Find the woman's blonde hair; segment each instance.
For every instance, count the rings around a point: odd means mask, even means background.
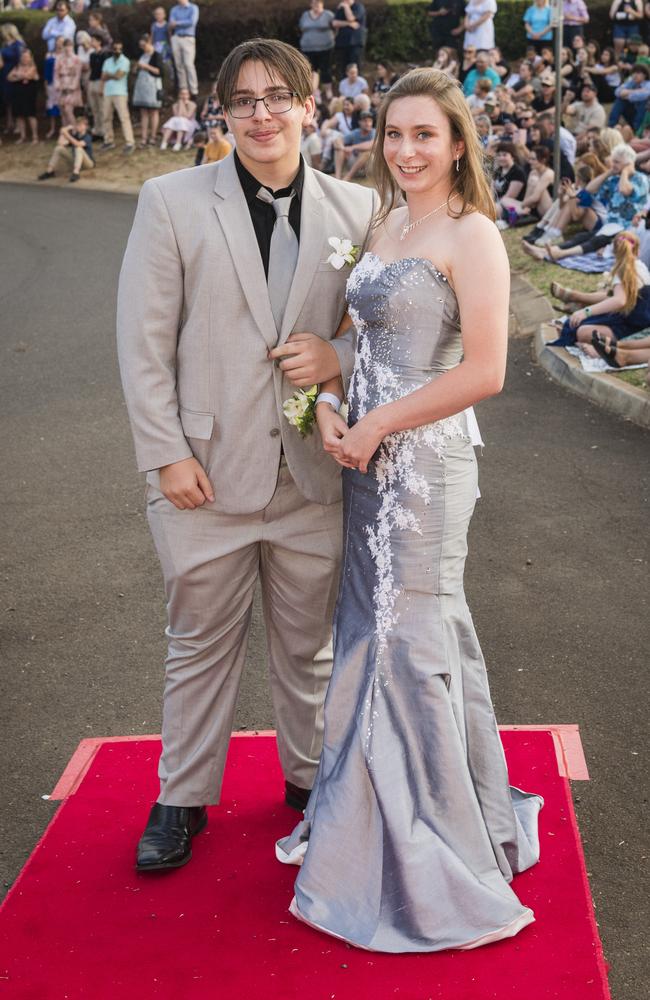
[[[639,284],[636,266],[640,243],[638,236],[632,231],[624,231],[616,235],[614,243],[615,264],[611,272],[612,278],[618,277],[625,292],[625,304],[622,312],[629,314],[637,303],[639,292]]]
[[[419,68],[406,73],[388,91],[379,109],[376,134],[370,159],[370,171],[376,184],[380,199],[380,210],[373,222],[374,227],[380,225],[400,201],[402,192],[387,165],[383,155],[387,116],[392,103],[402,98],[422,96],[431,98],[438,105],[449,121],[452,142],[464,141],[465,150],[458,163],[458,172],[452,163],[449,177],[451,184],[450,197],[457,194],[463,202],[457,213],[448,208],[449,214],[456,218],[476,210],[494,221],[496,217],[495,205],[484,164],[484,156],[470,111],[458,82],[442,71],[429,68]]]
[[[609,155],[615,146],[621,144],[623,141],[622,133],[616,128],[607,127],[600,130],[599,139]]]
[[[16,41],[23,41],[22,35],[15,24],[11,23],[6,23],[0,26],[0,34],[4,41],[8,43]]]

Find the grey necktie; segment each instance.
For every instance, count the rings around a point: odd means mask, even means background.
[[[289,221],[289,210],[295,191],[288,196],[275,199],[267,189],[262,187],[256,196],[261,200],[272,205],[276,215],[270,246],[268,274],[268,291],[272,311],[278,333],[280,332],[287,301],[298,259],[299,243],[296,235]]]

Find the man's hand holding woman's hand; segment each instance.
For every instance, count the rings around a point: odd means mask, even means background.
[[[186,459],[163,467],[159,469],[161,491],[170,502],[180,510],[191,509],[202,506],[206,500],[213,502],[215,498],[211,484],[202,466],[193,456]]]

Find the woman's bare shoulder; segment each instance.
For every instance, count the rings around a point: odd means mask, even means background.
[[[507,266],[507,256],[501,234],[492,220],[475,210],[456,220],[456,224],[452,227],[453,237],[449,242],[447,248],[452,278],[468,272],[475,275],[484,270],[487,262],[500,268]]]
[[[468,241],[479,241],[481,245],[486,244],[498,245],[503,246],[503,241],[499,231],[492,219],[475,210],[466,213],[455,221],[454,231],[464,244]]]

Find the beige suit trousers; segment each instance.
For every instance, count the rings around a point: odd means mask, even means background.
[[[59,166],[62,159],[68,161],[68,165],[71,165],[74,173],[80,173],[82,169],[93,169],[95,165],[93,161],[88,155],[83,148],[79,147],[57,145],[55,148],[48,164],[48,169],[55,172]]]
[[[179,89],[188,88],[191,94],[195,96],[198,92],[198,83],[195,65],[195,57],[196,43],[194,37],[172,35],[171,40],[172,55],[177,75]]]
[[[113,116],[117,112],[121,127],[125,143],[128,145],[134,145],[134,135],[128,107],[128,98],[123,95],[104,95],[103,100],[103,116],[104,138],[105,142],[114,142]]]
[[[245,657],[255,585],[260,579],[268,650],[268,661],[280,759],[286,780],[306,789],[312,786],[322,746],[324,696],[331,671],[331,626],[341,558],[341,504],[321,505],[304,499],[282,460],[275,492],[267,507],[253,514],[223,514],[207,506],[193,510],[178,510],[154,487],[148,486],[148,518],[164,574],[169,620],[162,731],[163,751],[159,766],[161,804],[183,806],[218,803],[223,773]]]
[[[93,120],[93,134],[103,137],[104,133],[103,110],[103,104],[104,100],[103,93],[103,83],[100,79],[88,82],[88,101]]]

